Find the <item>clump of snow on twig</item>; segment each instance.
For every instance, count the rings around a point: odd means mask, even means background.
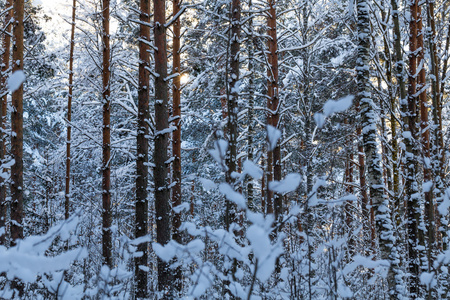
[[[19,89],[22,84],[25,80],[26,78],[25,73],[21,70],[17,70],[19,71],[16,71],[8,78],[7,85],[9,91],[14,92]]]
[[[325,123],[326,119],[335,113],[342,112],[346,110],[351,107],[354,97],[353,95],[349,95],[334,101],[336,100],[329,100],[324,104],[323,109],[323,113],[317,113],[314,115],[314,119],[316,123],[318,128],[322,128]]]

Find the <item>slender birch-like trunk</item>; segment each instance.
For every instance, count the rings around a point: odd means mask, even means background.
[[[406,84],[405,86],[404,70],[405,70],[402,52],[401,41],[401,36],[399,16],[399,12],[397,0],[391,0],[393,22],[394,26],[393,30],[394,34],[395,70],[395,74],[397,81],[399,92],[399,102],[401,107],[405,109],[407,101]],[[397,226],[399,226],[401,222],[401,217],[404,213],[404,203],[399,199],[398,192],[394,196],[396,197],[394,203],[394,219]],[[394,171],[394,191],[399,189],[400,179],[398,173]],[[395,116],[391,114],[391,132],[397,131],[395,126],[396,122],[392,122],[393,118],[395,121]],[[398,165],[398,153],[399,152],[395,151],[393,158]],[[395,103],[391,103],[391,108],[393,112],[395,107]],[[393,149],[398,148],[397,144],[392,144]]]
[[[363,143],[366,162],[366,172],[369,191],[370,199],[375,217],[375,228],[378,236],[380,255],[382,259],[390,260],[391,248],[394,241],[390,216],[389,202],[384,192],[383,174],[381,164],[382,160],[378,150],[375,105],[371,97],[371,89],[369,69],[370,49],[370,36],[369,3],[365,0],[357,0],[358,32],[358,56],[356,69],[357,73],[357,86],[358,90],[357,99],[361,106]],[[388,267],[388,271],[387,280],[390,291],[395,283],[394,273],[392,267]]]

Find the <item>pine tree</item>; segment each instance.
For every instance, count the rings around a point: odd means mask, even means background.
[[[227,125],[226,132],[228,136],[228,147],[226,155],[226,163],[227,167],[226,176],[226,180],[230,185],[234,186],[234,179],[232,175],[237,169],[237,155],[238,123],[238,104],[240,85],[239,87],[240,69],[240,63],[239,59],[240,55],[240,35],[241,27],[240,23],[241,13],[241,5],[240,0],[233,0],[231,3],[231,35],[229,77],[229,85],[227,85]],[[236,207],[228,200],[226,200],[226,206],[225,225],[227,230],[235,220],[236,216]]]
[[[69,219],[70,209],[70,174],[71,152],[71,135],[72,127],[71,123],[72,117],[72,110],[73,88],[73,71],[75,38],[76,4],[76,0],[74,0],[72,8],[72,17],[71,30],[70,41],[69,64],[69,87],[67,107],[67,119],[68,123],[67,128],[66,154],[66,167],[65,190],[65,219]]]
[[[407,236],[408,243],[407,247],[408,251],[408,271],[410,275],[409,288],[410,296],[414,298],[423,296],[423,290],[420,285],[420,277],[422,265],[423,251],[425,247],[425,235],[423,226],[423,215],[421,209],[421,199],[417,180],[418,170],[417,156],[418,152],[416,141],[418,140],[418,110],[417,105],[418,101],[417,92],[417,81],[416,77],[417,71],[417,51],[418,47],[417,40],[418,32],[417,23],[419,16],[418,1],[416,0],[410,4],[411,19],[409,23],[410,36],[409,43],[409,66],[408,89],[408,96],[407,101],[403,101],[402,111],[404,116],[403,125],[403,132],[405,148],[405,192],[407,200]]]
[[[6,130],[7,96],[6,80],[8,75],[10,65],[9,60],[10,62],[11,37],[10,37],[12,10],[11,10],[5,15],[4,24],[5,32],[3,35],[3,52],[1,57],[2,63],[0,80],[1,94],[1,101],[0,128],[3,130],[0,134],[0,163],[4,163],[6,152],[6,136],[3,132]],[[7,184],[1,176],[0,178],[0,228],[4,228],[6,230],[7,211],[6,192]],[[6,232],[4,234],[0,234],[0,246],[6,242]],[[9,8],[13,6],[12,0],[8,0],[6,7]]]
[[[268,114],[267,124],[277,128],[279,124],[279,98],[278,75],[278,54],[276,5],[275,0],[270,0],[267,20],[268,36],[268,65],[267,76],[268,80],[267,84]],[[277,143],[276,147],[267,154],[267,181],[269,184],[272,180],[281,181],[281,149],[279,143]],[[267,189],[267,213],[275,212],[275,219],[278,220],[282,212],[282,197]]]
[[[19,88],[12,93],[12,103],[13,109],[11,115],[12,136],[11,139],[11,153],[15,163],[11,168],[11,241],[13,245],[17,239],[23,239],[23,150],[23,83]],[[13,25],[13,37],[12,70],[13,72],[23,71],[24,29],[24,0],[18,0],[14,2],[13,16],[14,20]]]
[[[173,109],[172,118],[175,129],[172,135],[172,153],[173,157],[172,170],[172,207],[176,207],[181,204],[182,196],[181,184],[182,178],[181,155],[181,81],[181,55],[180,51],[181,31],[181,19],[180,21],[182,11],[180,10],[181,2],[178,0],[173,0],[173,18],[177,18],[173,22],[172,57],[173,61],[172,70],[173,77],[172,90],[172,103]],[[181,220],[181,213],[174,211],[172,221],[172,239],[181,244],[182,242],[182,233],[180,232]],[[178,267],[175,273],[175,286],[178,291],[181,291],[182,279],[181,267]]]
[[[149,78],[150,58],[149,54],[150,32],[149,24],[150,22],[150,7],[149,0],[140,0],[140,10],[139,55],[139,74],[138,105],[138,121],[137,144],[136,181],[136,196],[135,213],[136,217],[135,232],[136,239],[144,237],[148,234],[148,153],[148,146],[149,126],[148,122],[149,116]],[[135,271],[136,293],[136,298],[148,298],[148,293],[147,289],[148,283],[147,275],[148,255],[148,242],[143,242],[138,245],[137,250],[142,254],[135,258]]]
[[[168,243],[171,237],[170,204],[170,192],[167,181],[168,171],[167,161],[168,159],[169,125],[168,118],[168,97],[167,66],[166,34],[165,19],[165,0],[153,0],[154,8],[154,38],[156,50],[154,54],[155,68],[155,130],[154,162],[155,204],[157,235],[156,239],[159,244],[164,245]],[[165,297],[172,297],[173,283],[173,275],[168,263],[158,257],[158,290],[168,296]]]
[[[423,191],[425,207],[425,221],[427,236],[427,249],[428,267],[427,271],[431,271],[432,265],[435,258],[436,241],[435,214],[435,207],[433,195],[432,183],[432,169],[430,145],[430,125],[428,115],[429,106],[427,96],[426,82],[424,37],[426,29],[423,28],[423,23],[421,10],[421,6],[418,6],[417,34],[417,46],[418,50],[417,63],[419,69],[417,79],[417,90],[419,94],[420,110],[421,149],[421,153],[422,159],[424,191]]]
[[[110,73],[110,38],[109,34],[110,2],[109,0],[102,0],[102,49],[103,53],[102,74],[102,91],[103,113],[103,136],[102,147],[103,151],[102,162],[102,218],[102,252],[104,264],[111,268],[113,267],[112,252],[112,236],[111,227],[112,223],[111,208],[111,182],[110,178],[111,170],[111,159],[110,112]]]

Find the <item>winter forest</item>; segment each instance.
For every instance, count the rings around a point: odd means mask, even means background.
[[[450,1],[444,0],[28,0],[0,0],[0,299],[450,299],[450,176],[448,172],[450,152],[450,65]]]

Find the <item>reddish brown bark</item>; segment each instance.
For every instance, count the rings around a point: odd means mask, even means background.
[[[11,204],[10,208],[11,220],[11,246],[16,245],[17,239],[24,239],[23,222],[23,83],[19,88],[12,93],[12,100],[11,127],[12,131],[11,138],[11,154],[15,162],[11,168]],[[12,60],[12,72],[23,71],[24,45],[24,0],[15,0],[13,6],[13,37]],[[18,295],[13,295],[13,298],[22,298],[24,290],[24,284],[16,278],[12,283],[12,288],[18,291]]]
[[[23,239],[23,84],[17,90],[12,93],[12,103],[13,109],[11,115],[11,124],[13,133],[11,139],[11,150],[12,156],[15,162],[11,169],[11,242],[15,245],[15,239]],[[23,69],[23,57],[24,25],[23,21],[24,13],[24,0],[15,0],[14,5],[13,39],[14,39],[12,58],[13,63],[12,68],[13,73]]]
[[[173,16],[178,18],[173,23],[173,43],[172,47],[173,51],[172,55],[173,59],[173,67],[172,74],[179,74],[173,78],[172,94],[173,116],[173,125],[177,128],[173,131],[172,140],[172,153],[173,157],[172,170],[172,207],[178,207],[181,203],[181,182],[182,178],[181,155],[181,82],[180,84],[181,72],[180,45],[181,31],[181,18],[176,16],[180,13],[180,0],[173,0]],[[172,239],[181,244],[182,240],[182,236],[180,231],[181,221],[181,213],[173,211],[172,226]],[[182,287],[182,274],[181,269],[179,266],[175,271],[175,286],[178,291],[180,291]]]
[[[0,128],[3,130],[0,133],[0,162],[4,162],[6,151],[6,145],[5,141],[6,137],[3,132],[5,131],[6,127],[7,99],[7,92],[6,85],[7,73],[9,69],[10,53],[11,40],[9,34],[4,34],[3,37],[3,43],[2,64],[0,80],[0,85],[2,93],[1,100]],[[6,232],[7,209],[6,194],[6,184],[1,176],[0,178],[0,228],[4,227]],[[11,9],[5,16],[4,25],[5,31],[8,33],[12,30],[10,24],[13,11]],[[0,235],[0,245],[4,244],[6,235]],[[8,0],[6,7],[10,7],[13,5],[12,0]]]
[[[169,86],[166,80],[167,74],[167,59],[166,40],[165,15],[165,0],[153,0],[154,8],[154,41],[156,49],[154,54],[156,79],[155,77],[155,122],[156,130],[155,135],[154,160],[155,202],[157,233],[157,242],[162,245],[167,244],[171,238],[170,203],[170,193],[167,185],[168,165],[167,167],[169,134],[168,129],[169,125],[168,118],[168,94]],[[168,263],[158,258],[158,290],[167,295],[172,294],[173,288],[173,275]]]
[[[180,18],[177,18],[173,25],[173,74],[178,73],[178,76],[173,78],[173,87],[172,91],[173,95],[173,122],[176,129],[173,133],[172,142],[172,146],[174,161],[172,165],[173,171],[172,178],[173,182],[172,195],[172,203],[173,207],[177,206],[181,204],[181,91],[180,76],[181,72],[180,51],[180,45],[181,27]],[[180,214],[174,212],[173,225],[173,237],[177,242],[181,242],[181,236],[179,232],[179,228],[181,224]],[[179,0],[173,0],[173,16],[176,16],[180,10],[180,4]]]
[[[418,90],[417,83],[417,65],[418,33],[419,9],[418,0],[414,0],[410,5],[411,19],[409,23],[410,31],[410,39],[408,91],[408,106],[406,111],[404,125],[406,125],[404,132],[409,132],[410,138],[404,138],[406,162],[405,191],[407,202],[407,217],[408,251],[409,257],[407,269],[410,274],[410,296],[413,298],[421,297],[422,291],[420,287],[420,281],[421,265],[423,257],[422,254],[425,246],[424,237],[424,230],[422,229],[421,218],[420,198],[417,197],[418,191],[416,179],[418,171],[417,164],[418,152],[416,143],[419,137],[417,125],[418,125],[418,112],[417,103],[418,99],[417,94]]]
[[[75,28],[76,6],[76,0],[73,0],[72,14],[71,35],[70,43],[69,64],[69,91],[68,98],[67,117],[68,123],[67,130],[66,153],[66,167],[65,190],[65,219],[69,219],[70,203],[70,178],[71,156],[71,128],[72,130],[71,121],[72,110],[73,88],[73,69],[74,43]]]
[[[111,185],[110,178],[111,169],[110,154],[111,145],[110,128],[110,47],[109,24],[110,0],[103,0],[102,5],[102,21],[103,29],[102,33],[103,53],[102,87],[103,113],[103,139],[102,146],[103,150],[102,167],[102,205],[103,209],[102,216],[102,252],[104,264],[111,268],[112,268],[112,241],[111,226],[112,222],[111,209],[111,196],[110,189]]]
[[[150,21],[150,7],[149,0],[140,0],[140,16],[139,57],[139,69],[138,110],[137,154],[136,169],[136,198],[135,213],[136,217],[135,230],[135,234],[136,238],[145,237],[148,233],[148,145],[149,127],[148,123],[149,113],[149,75],[150,59],[149,55],[150,29],[148,25]],[[137,298],[148,298],[148,280],[146,268],[148,267],[148,242],[143,242],[138,245],[136,250],[143,254],[135,259],[135,271],[136,293]]]

